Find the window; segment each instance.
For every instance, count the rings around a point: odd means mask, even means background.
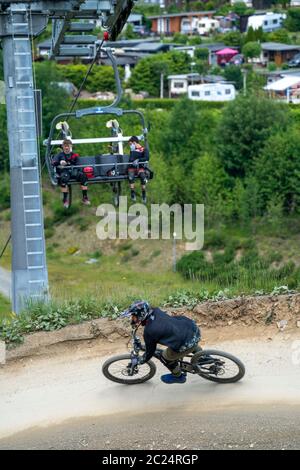
[[[225,89],[225,93],[226,95],[230,95],[231,94],[231,90],[229,89]]]
[[[264,21],[264,25],[267,26],[268,25],[268,21],[266,21],[268,20]]]
[[[217,95],[222,95],[222,94],[221,90],[217,90]]]
[[[276,20],[275,18],[273,21],[273,24],[277,24],[278,22],[277,18]]]
[[[184,88],[184,83],[182,82],[174,82],[174,88]]]
[[[196,97],[200,97],[200,92],[198,91],[192,91],[191,96]]]
[[[210,91],[205,91],[204,94],[206,96],[210,96],[211,92],[210,94]]]

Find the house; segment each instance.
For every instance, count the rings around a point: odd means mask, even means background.
[[[193,58],[195,57],[195,51],[198,49],[207,49],[208,51],[208,64],[211,65],[217,65],[217,57],[216,53],[226,47],[224,43],[206,43],[204,44],[197,45],[191,46],[184,46],[180,45],[180,46],[176,45],[173,47],[177,50],[175,51],[180,51],[185,52]]]
[[[170,75],[168,76],[169,84],[169,97],[179,97],[180,95],[187,94],[189,85],[197,83],[201,83],[201,76],[197,73],[192,73],[188,74],[174,75]]]
[[[150,54],[154,54],[163,52],[167,52],[174,48],[176,44],[169,43],[155,42],[141,42],[135,46],[131,47],[126,46],[122,48],[126,52],[132,52],[137,53],[141,55]]]
[[[139,26],[143,25],[143,15],[141,14],[137,14],[133,13],[131,14],[130,14],[127,20],[127,24],[131,24],[133,26]]]
[[[265,14],[258,14],[252,15],[248,17],[247,30],[251,27],[255,30],[261,28],[265,32],[271,32],[275,30],[283,27],[283,22],[286,18],[286,13],[278,13],[268,12]]]
[[[167,14],[155,15],[147,17],[152,21],[151,31],[157,34],[171,35],[175,33],[183,32],[187,34],[193,33],[196,27],[196,21],[202,18],[211,18],[215,12],[215,10],[209,11],[202,11]]]
[[[286,76],[300,76],[300,68],[295,68],[291,70],[278,70],[270,72],[266,70],[263,70],[259,73],[261,73],[266,76],[267,76],[267,84],[273,83],[274,82]]]
[[[269,62],[275,62],[276,66],[280,66],[284,63],[289,61],[294,55],[300,51],[300,45],[290,45],[279,43],[271,42],[261,43],[262,50],[261,57],[257,60],[261,63],[265,65]]]
[[[283,99],[288,102],[296,103],[300,103],[300,75],[297,76],[286,76],[265,86],[264,89],[268,92],[269,96],[278,99]]]
[[[234,85],[226,83],[212,83],[208,84],[202,84],[192,85],[188,86],[188,95],[189,99],[193,100],[204,101],[229,101],[235,99],[236,95],[236,91]]]

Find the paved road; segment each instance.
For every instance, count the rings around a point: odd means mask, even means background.
[[[11,272],[1,267],[0,268],[0,293],[9,298],[11,298]]]
[[[106,347],[96,351],[85,344],[54,355],[30,358],[16,361],[0,369],[0,448],[97,448],[104,449],[123,448],[166,449],[175,446],[215,448],[238,446],[242,448],[300,448],[300,345],[298,331],[290,334],[279,333],[270,340],[242,340],[209,345],[236,354],[246,365],[247,373],[244,379],[236,384],[220,385],[190,375],[186,384],[169,386],[160,382],[159,377],[164,368],[158,363],[158,372],[152,380],[144,384],[132,386],[119,385],[109,381],[101,374],[101,364],[107,356],[115,355],[120,346],[99,340]],[[122,349],[126,351],[124,339]]]

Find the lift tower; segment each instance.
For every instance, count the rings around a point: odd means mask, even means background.
[[[68,55],[63,47],[66,32],[80,30],[78,19],[88,19],[101,20],[103,26],[109,32],[111,39],[115,39],[123,27],[134,4],[133,0],[42,0],[38,1],[22,0],[7,1],[0,0],[0,37],[2,41],[7,117],[7,128],[9,143],[11,198],[12,265],[12,306],[14,312],[19,313],[29,301],[47,301],[49,297],[48,276],[46,260],[39,156],[32,58],[32,39],[45,30],[49,20],[53,19],[52,46],[52,55]],[[72,36],[72,45],[68,48],[70,56],[80,55],[76,42],[76,36]]]

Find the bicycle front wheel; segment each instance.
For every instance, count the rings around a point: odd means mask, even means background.
[[[131,375],[131,368],[130,366],[131,362],[131,358],[130,354],[125,354],[123,355],[115,356],[109,359],[103,364],[102,371],[105,377],[110,380],[118,383],[130,385],[143,383],[149,380],[155,375],[156,371],[156,365],[151,360],[141,365],[136,366],[134,369],[133,375]]]
[[[191,364],[196,367],[199,375],[208,380],[219,383],[233,383],[242,379],[245,374],[245,366],[238,358],[226,352],[214,350],[205,350],[195,353],[191,361]]]

